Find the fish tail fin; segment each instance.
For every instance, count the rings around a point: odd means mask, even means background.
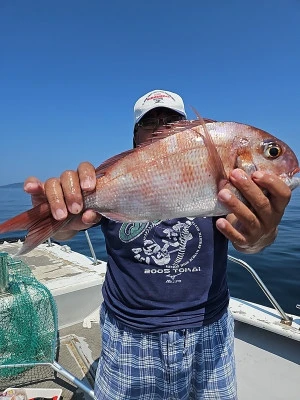
[[[36,206],[31,209],[21,213],[14,217],[0,224],[0,233],[12,232],[13,231],[30,229],[31,226],[47,217],[51,214],[50,207],[48,203],[43,203],[37,206]]]
[[[51,213],[50,207],[48,203],[43,203],[0,224],[0,233],[3,233],[20,230],[28,230],[28,233],[21,248],[15,256],[25,254],[55,234],[58,230],[72,219],[74,215],[70,214],[64,221],[58,221],[54,219]]]

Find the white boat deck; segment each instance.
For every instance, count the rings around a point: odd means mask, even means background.
[[[106,269],[106,262],[100,261],[95,266],[93,258],[77,253],[71,250],[69,246],[61,246],[55,243],[50,246],[47,242],[39,246],[27,254],[19,258],[30,267],[35,277],[50,290],[56,302],[58,309],[58,324],[60,329],[80,322],[97,308],[102,300],[101,287],[104,280]],[[21,241],[12,243],[6,242],[0,245],[0,251],[9,253],[11,255],[15,255],[22,245]]]
[[[26,264],[30,266],[35,276],[50,289],[57,303],[58,307],[60,334],[60,350],[58,358],[58,362],[85,384],[92,386],[101,346],[100,340],[98,307],[102,300],[101,289],[105,274],[106,266],[104,262],[94,265],[92,259],[74,252],[66,246],[44,244],[21,258]],[[230,307],[235,319],[235,341],[239,396],[239,400],[300,400],[300,384],[299,380],[300,370],[300,317],[294,316],[292,325],[288,326],[281,323],[281,318],[275,310],[270,308],[238,299],[231,298]],[[47,368],[36,372],[37,378],[33,379],[30,370],[28,374],[29,381],[24,385],[24,378],[22,386],[46,388],[63,388],[63,400],[90,398],[67,379],[58,374],[54,374],[52,369]],[[4,243],[0,245],[0,250],[14,255],[21,243]],[[4,381],[0,379],[0,391],[20,383]]]
[[[235,319],[235,352],[237,369],[239,400],[300,400],[300,395],[300,317],[294,316],[292,326],[288,326],[281,323],[281,318],[275,310],[256,304],[237,299],[231,299],[230,303],[230,307]]]

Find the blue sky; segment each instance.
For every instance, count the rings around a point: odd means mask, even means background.
[[[70,0],[35,1],[31,0],[0,0],[0,126],[1,138],[0,185],[23,181],[31,174],[43,180],[52,176],[59,176],[64,169],[76,169],[79,162],[88,160],[97,166],[108,157],[132,147],[133,105],[138,97],[153,89],[164,89],[177,92],[184,98],[189,117],[194,118],[190,105],[194,107],[204,116],[219,120],[233,120],[250,124],[264,129],[287,142],[300,158],[300,78],[300,0],[185,0],[122,1]]]

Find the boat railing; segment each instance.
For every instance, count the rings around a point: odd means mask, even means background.
[[[95,252],[89,235],[88,230],[85,230],[85,234],[90,250],[94,261],[93,264],[96,265],[100,263],[97,258]]]
[[[97,265],[101,263],[97,258],[89,235],[88,230],[84,230],[85,234],[89,248],[91,252],[93,260],[93,265]],[[49,248],[53,246],[51,239],[52,238],[48,238],[47,240]]]
[[[262,280],[253,268],[246,262],[240,259],[234,257],[230,255],[228,255],[228,260],[240,265],[244,267],[252,276],[257,283],[261,290],[262,290],[273,306],[278,312],[281,316],[282,317],[281,322],[283,324],[287,325],[291,325],[293,320],[293,318],[287,315],[283,310],[269,290],[263,282]],[[300,308],[300,305],[297,305],[297,308]]]

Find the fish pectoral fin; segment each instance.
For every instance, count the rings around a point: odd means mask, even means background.
[[[49,203],[41,203],[41,204],[21,213],[14,217],[0,224],[0,233],[4,233],[9,232],[21,230],[28,230],[39,220],[41,220],[49,216],[51,212],[50,209]]]
[[[208,152],[209,160],[209,165],[210,163],[219,191],[228,181],[228,177],[225,171],[223,162],[217,150],[217,148],[207,127],[205,122],[201,116],[197,114],[200,124],[203,130],[203,133],[196,129],[191,128],[195,133],[201,137],[203,141]]]

